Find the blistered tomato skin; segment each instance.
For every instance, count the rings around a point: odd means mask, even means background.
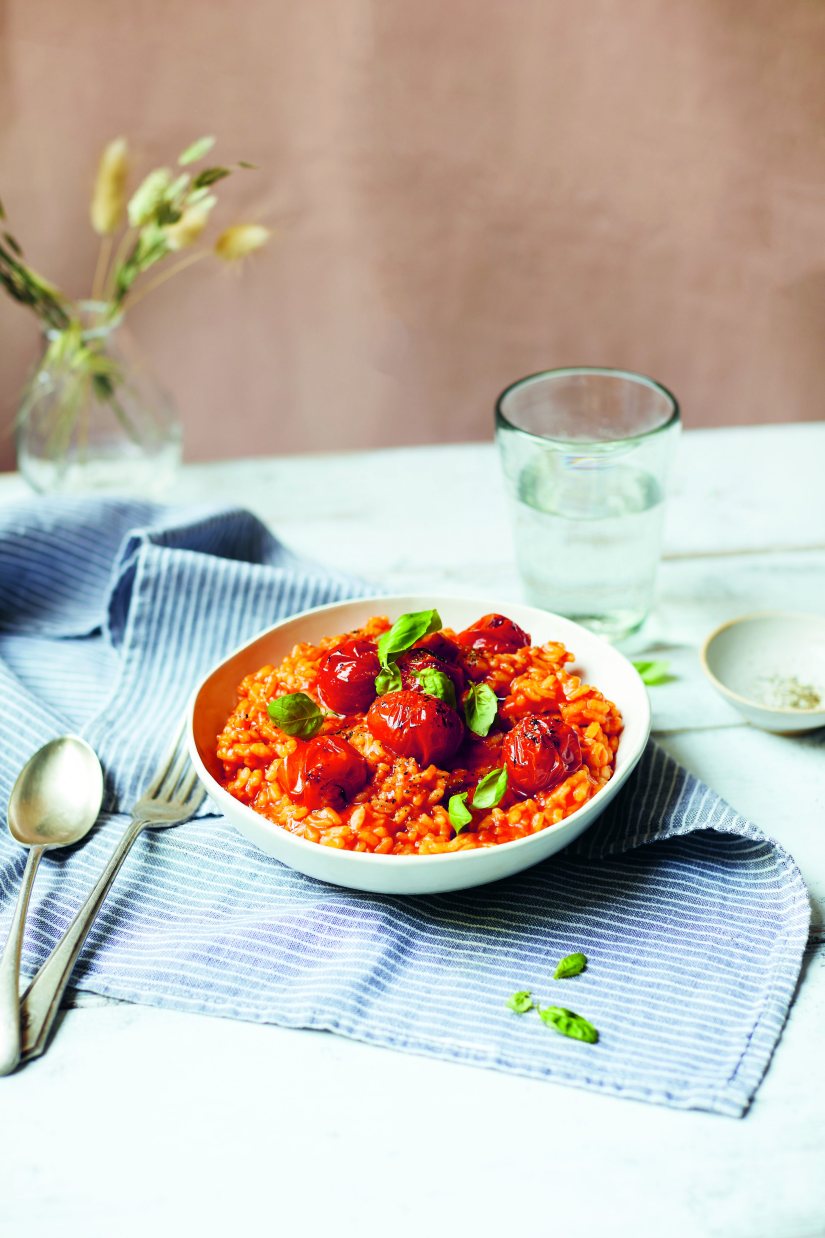
[[[459,666],[445,660],[426,649],[416,647],[398,656],[397,665],[401,675],[403,688],[418,691],[424,690],[416,674],[426,669],[436,670],[444,674],[452,681],[456,695],[456,701],[459,701],[466,685],[465,675]]]
[[[414,646],[414,650],[424,650],[447,662],[453,663],[457,661],[461,653],[457,643],[448,637],[440,630],[422,637]]]
[[[540,791],[550,789],[562,781],[582,764],[580,743],[575,731],[559,719],[539,715],[521,719],[507,736],[503,745],[503,752],[510,788],[522,796],[531,797]]]
[[[374,737],[389,751],[395,755],[415,758],[422,767],[431,764],[442,765],[454,755],[461,743],[464,735],[464,724],[455,710],[438,698],[413,690],[404,690],[379,696],[370,708],[367,717],[367,724]]]
[[[337,714],[348,715],[366,711],[376,696],[375,679],[379,672],[380,666],[376,646],[372,641],[364,639],[350,639],[331,650],[320,662],[317,683],[317,691],[323,705]]]
[[[370,773],[368,764],[352,745],[338,735],[318,736],[300,746],[284,760],[278,771],[279,782],[290,798],[312,811],[328,807],[340,812],[366,784]]]
[[[495,653],[509,653],[531,644],[531,637],[510,619],[500,614],[493,613],[484,616],[456,636],[457,641],[463,648]]]

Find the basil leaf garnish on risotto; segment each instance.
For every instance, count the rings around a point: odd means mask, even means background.
[[[402,679],[401,674],[397,667],[393,662],[387,666],[382,668],[375,680],[375,687],[378,695],[383,695],[390,692],[400,691],[402,687]]]
[[[508,777],[506,767],[501,767],[491,771],[481,779],[477,785],[472,801],[472,807],[476,809],[483,809],[492,808],[500,802],[506,792],[508,783]]]
[[[454,684],[449,676],[433,667],[427,667],[415,673],[415,677],[426,693],[444,701],[454,709],[456,706],[456,697]]]
[[[506,1005],[508,1008],[518,1014],[523,1014],[533,1009],[534,1005],[530,991],[517,991],[507,1000]]]
[[[295,692],[272,699],[267,703],[267,711],[272,721],[286,734],[306,739],[312,738],[322,726],[326,713],[304,692]]]
[[[448,813],[451,824],[456,834],[460,833],[463,828],[472,820],[472,815],[466,804],[468,793],[467,791],[452,795],[448,803]]]
[[[596,1028],[584,1018],[567,1009],[554,1006],[550,1006],[543,1009],[537,1008],[543,1022],[565,1036],[589,1043],[596,1043],[600,1037]]]
[[[584,971],[587,965],[587,958],[583,953],[577,952],[569,955],[560,960],[554,972],[553,979],[557,979],[569,978],[577,975]]]
[[[424,636],[439,630],[443,625],[436,609],[402,614],[388,631],[378,639],[378,655],[382,667],[386,667],[393,658],[411,647]]]
[[[467,725],[471,731],[483,738],[487,735],[494,721],[498,711],[498,701],[496,695],[488,685],[483,683],[471,684],[464,700],[464,712]]]

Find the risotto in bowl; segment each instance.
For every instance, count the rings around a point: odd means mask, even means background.
[[[334,884],[388,894],[436,893],[482,884],[516,873],[561,850],[597,818],[630,774],[644,749],[651,725],[647,692],[631,664],[616,649],[572,621],[530,607],[427,595],[369,598],[317,608],[279,623],[235,652],[208,675],[195,694],[190,721],[190,751],[198,773],[215,806],[254,844],[299,871]]]

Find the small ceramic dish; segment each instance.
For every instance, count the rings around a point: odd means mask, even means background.
[[[380,596],[321,607],[290,618],[264,632],[229,656],[206,677],[195,693],[189,720],[189,747],[194,766],[211,800],[242,834],[262,850],[309,876],[337,885],[384,894],[427,894],[463,889],[495,881],[528,868],[566,847],[597,819],[625,783],[645,749],[650,727],[650,708],[646,689],[630,662],[610,644],[574,622],[548,612],[495,599],[476,600],[430,594],[415,596]],[[432,855],[382,855],[331,848],[295,836],[231,796],[219,782],[220,770],[215,750],[216,739],[236,701],[238,684],[247,675],[267,663],[277,664],[299,642],[314,642],[332,633],[352,631],[375,615],[397,616],[436,606],[445,624],[459,630],[486,613],[502,610],[532,635],[534,644],[560,639],[575,656],[572,668],[618,705],[624,720],[613,777],[590,800],[564,820],[527,837],[489,847]]]
[[[790,734],[825,727],[825,616],[778,611],[750,614],[727,622],[708,635],[700,654],[703,670],[717,691],[752,724],[770,732]]]

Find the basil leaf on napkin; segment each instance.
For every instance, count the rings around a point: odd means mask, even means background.
[[[530,991],[517,991],[507,1000],[506,1005],[508,1008],[518,1014],[523,1014],[533,1009],[534,1005]]]
[[[477,809],[484,809],[493,807],[499,803],[507,790],[508,780],[507,770],[504,766],[491,771],[479,781],[472,799],[472,808]]]
[[[454,684],[449,676],[433,667],[426,667],[415,673],[415,677],[426,693],[444,701],[454,709],[456,706],[456,697]]]
[[[383,668],[398,654],[410,648],[422,637],[441,628],[442,622],[437,610],[432,609],[419,612],[411,612],[402,614],[389,630],[380,637],[378,643],[378,653],[380,662]]]
[[[468,809],[466,804],[468,793],[467,791],[451,795],[448,805],[448,812],[450,821],[457,835],[464,828],[472,819],[472,814]]]
[[[670,663],[665,660],[634,660],[632,664],[639,674],[643,682],[650,687],[667,682],[673,677],[669,674]]]
[[[587,965],[587,958],[583,953],[577,952],[569,955],[560,960],[554,972],[553,979],[557,979],[569,978],[577,975],[584,971]]]
[[[486,683],[471,684],[464,700],[464,712],[467,725],[471,731],[482,737],[487,735],[494,721],[498,711],[498,700],[495,694]]]
[[[589,1043],[596,1043],[599,1038],[598,1032],[594,1026],[582,1017],[567,1009],[554,1006],[550,1006],[539,1010],[539,1014],[543,1022],[554,1029],[562,1035]]]
[[[267,711],[272,721],[288,735],[308,739],[315,735],[322,725],[326,714],[308,695],[302,692],[295,692],[272,699],[267,703]]]

